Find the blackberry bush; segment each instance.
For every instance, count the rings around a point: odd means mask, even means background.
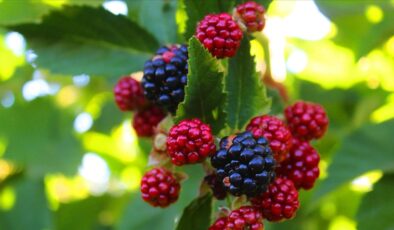
[[[251,1],[237,5],[230,1],[219,7],[232,6],[227,12],[213,9],[214,14],[198,15],[188,15],[185,32],[187,44],[152,46],[155,53],[151,59],[145,61],[141,83],[131,78],[120,79],[115,88],[116,101],[121,110],[134,110],[133,126],[139,137],[150,137],[152,146],[148,159],[148,167],[154,167],[141,178],[141,198],[152,206],[164,208],[176,202],[180,196],[181,183],[189,177],[202,174],[189,164],[202,164],[197,170],[204,170],[204,176],[200,176],[199,196],[184,208],[176,227],[179,230],[202,228],[212,230],[263,230],[265,220],[275,222],[293,218],[300,206],[297,189],[311,189],[319,175],[318,163],[320,158],[308,141],[320,138],[327,129],[328,119],[323,109],[318,105],[305,102],[299,102],[286,108],[283,114],[267,114],[263,111],[270,111],[270,100],[267,96],[265,85],[267,77],[272,80],[270,86],[276,86],[281,83],[274,82],[270,72],[265,73],[262,80],[256,70],[255,58],[251,54],[251,40],[256,41],[265,51],[269,52],[267,40],[261,32],[265,25],[265,7]],[[217,213],[204,212],[200,210],[212,210],[212,199],[223,200]],[[208,221],[212,215],[220,217],[212,223]],[[189,188],[186,192],[185,198],[194,192]],[[185,8],[187,14],[194,10],[189,6]],[[227,61],[219,60],[224,58],[232,58]],[[283,84],[281,90],[287,90]],[[286,118],[286,123],[282,121],[282,117]],[[267,53],[266,58],[271,56]]]

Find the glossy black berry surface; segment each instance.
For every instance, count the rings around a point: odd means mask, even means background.
[[[266,191],[267,187],[274,178],[275,176],[275,161],[267,140],[263,137],[258,138],[254,138],[251,132],[247,131],[236,135],[235,137],[226,137],[221,140],[220,144],[220,148],[211,158],[212,166],[216,168],[217,177],[231,194],[238,196],[245,194],[249,197],[257,196]]]
[[[142,85],[144,90],[144,94],[147,99],[155,104],[164,108],[174,114],[178,105],[184,98],[184,88],[187,82],[188,64],[187,65],[188,56],[187,45],[173,45],[171,46],[164,46],[158,49],[156,53],[157,54],[153,59],[146,62],[144,66],[144,73],[142,81]]]

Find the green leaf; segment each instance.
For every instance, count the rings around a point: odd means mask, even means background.
[[[355,51],[355,54],[357,59],[367,54],[374,49],[379,47],[389,38],[394,34],[394,28],[391,23],[394,19],[394,5],[388,1],[379,1],[373,2],[373,5],[381,10],[383,15],[381,20],[374,23],[368,19],[367,14],[368,7],[372,5],[370,1],[333,1],[317,0],[316,3],[323,14],[324,14],[334,22],[338,29],[338,33],[334,39],[338,44],[348,47]]]
[[[11,191],[14,191],[15,198],[15,202],[13,206],[10,210],[4,211],[0,211],[0,220],[1,224],[0,228],[5,230],[8,229],[52,229],[51,217],[51,213],[48,206],[45,194],[45,188],[44,183],[42,179],[36,180],[29,180],[23,179],[16,182],[15,186],[13,187]]]
[[[381,170],[385,172],[394,172],[394,156],[391,145],[392,145],[394,133],[394,119],[386,122],[378,124],[369,124],[365,125],[360,129],[351,134],[343,140],[343,144],[337,152],[328,170],[328,178],[316,189],[315,198],[320,197],[349,181],[371,170]]]
[[[20,23],[33,22],[38,22],[43,15],[54,9],[54,7],[49,4],[42,2],[44,1],[28,0],[4,0],[0,2],[0,25],[7,25]],[[67,2],[68,4],[89,5],[97,6],[102,4],[103,0],[68,0]],[[27,10],[20,10],[22,9],[29,9]],[[59,5],[56,2],[55,5]]]
[[[210,224],[210,219],[212,207],[212,195],[208,193],[205,196],[199,197],[192,201],[183,211],[182,215],[176,228],[176,230],[205,230],[209,228]]]
[[[185,88],[185,99],[178,107],[176,119],[178,122],[186,118],[200,118],[202,121],[211,125],[214,132],[217,133],[224,126],[225,120],[223,107],[226,94],[223,91],[223,73],[221,70],[219,61],[213,57],[211,55],[194,36],[189,42],[189,59],[188,63],[189,69],[188,78],[188,82]]]
[[[6,148],[4,158],[13,161],[24,168],[28,176],[36,177],[40,177],[47,173],[61,172],[72,176],[76,172],[82,156],[82,148],[79,141],[73,136],[73,124],[74,116],[67,111],[58,109],[48,98],[41,98],[28,103],[22,102],[14,105],[8,109],[0,107],[0,137],[4,138],[6,143]]]
[[[187,15],[188,19],[187,18],[186,26],[185,39],[188,40],[194,35],[196,27],[199,21],[204,18],[207,14],[229,12],[233,4],[233,0],[214,0],[216,1],[210,0],[184,0]]]
[[[177,0],[159,1],[133,0],[126,0],[129,12],[129,17],[153,34],[159,40],[161,44],[176,43],[177,41],[177,25],[175,19],[175,15],[177,7]]]
[[[244,38],[238,51],[235,57],[231,58],[229,62],[229,73],[226,79],[226,83],[225,87],[227,94],[226,112],[228,116],[228,123],[230,127],[236,130],[241,130],[244,126],[252,117],[266,113],[269,111],[270,101],[266,94],[266,89],[261,83],[261,79],[260,74],[256,72],[254,58],[250,53],[250,41],[248,38]]]
[[[100,220],[100,214],[105,213],[111,218],[115,218],[121,210],[121,209],[125,202],[130,199],[129,194],[126,194],[119,197],[106,195],[98,197],[89,197],[85,199],[61,204],[55,214],[54,218],[57,230],[64,230],[75,229],[82,230],[101,229],[98,227],[103,227],[102,224],[104,224]]]
[[[394,206],[394,196],[392,195],[394,188],[394,174],[388,174],[383,177],[378,183],[374,185],[373,191],[368,193],[363,199],[361,204],[356,218],[358,223],[358,228],[356,228],[360,230],[379,229],[390,230],[394,229],[393,215],[392,211]]]
[[[39,24],[23,24],[9,27],[9,29],[17,31],[23,34],[38,56],[36,61],[39,67],[47,68],[56,73],[71,74],[78,74],[82,73],[98,75],[117,76],[135,71],[141,70],[144,62],[147,59],[155,52],[159,45],[153,36],[135,23],[120,15],[115,15],[101,8],[94,8],[83,6],[67,6],[59,11],[55,11],[43,18],[43,21]]]

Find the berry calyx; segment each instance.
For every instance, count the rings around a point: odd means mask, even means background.
[[[322,137],[325,133],[327,129],[329,121],[326,113],[324,109],[321,105],[309,102],[299,101],[292,105],[287,107],[284,112],[287,122],[289,128],[294,136],[301,140],[305,140],[308,141],[312,139],[318,139]]]
[[[190,120],[182,120],[179,124],[175,125],[170,129],[169,134],[167,138],[167,150],[173,164],[180,166],[186,164],[192,164],[197,163],[203,161],[207,157],[214,153],[216,149],[214,142],[214,140],[210,126],[204,123],[198,119],[194,119]]]
[[[168,206],[173,203],[176,202],[179,196],[180,189],[180,185],[179,183],[171,172],[163,168],[154,168],[146,173],[143,177],[141,183],[141,191],[143,200],[147,202],[151,205],[155,207],[159,207],[163,208]]]
[[[256,208],[252,206],[244,206],[236,210],[234,210],[228,215],[225,230],[242,230],[246,229],[255,230],[263,230],[264,228],[262,220],[263,217],[260,211]]]
[[[319,167],[320,157],[318,153],[308,142],[295,139],[293,139],[293,144],[291,149],[288,154],[288,157],[278,166],[277,171],[278,176],[290,179],[294,184],[297,189],[302,188],[306,190],[311,189],[319,176]]]
[[[215,57],[220,58],[231,57],[235,55],[240,45],[243,35],[241,30],[237,24],[228,13],[221,13],[219,14],[208,14],[198,23],[196,33],[196,37],[211,54]]]
[[[138,111],[134,114],[133,121],[132,125],[136,132],[139,137],[150,137],[154,135],[154,131],[156,127],[165,116],[165,114],[159,107],[153,106],[151,106],[144,109]]]
[[[208,184],[212,191],[214,196],[216,199],[221,200],[225,199],[227,195],[227,191],[226,188],[223,183],[218,177],[215,172],[214,174],[207,175],[204,179],[204,181]]]
[[[208,230],[224,230],[226,226],[227,222],[227,217],[223,217],[219,218],[210,226]]]
[[[250,132],[247,131],[230,138],[227,137],[223,138],[220,144],[221,148],[211,157],[211,162],[216,171],[218,178],[224,185],[230,193],[236,196],[240,196],[244,194],[250,197],[258,195],[265,191],[268,185],[273,179],[275,176],[274,168],[276,163],[274,159],[270,148],[268,142],[264,137],[254,138]]]
[[[139,82],[130,76],[125,76],[121,78],[120,78],[114,88],[114,92],[115,100],[117,105],[121,111],[130,111],[136,109],[141,108],[145,106],[147,101],[144,97],[143,90]]]
[[[277,177],[272,184],[270,184],[267,191],[260,196],[255,198],[251,199],[252,204],[261,210],[263,214],[264,218],[274,222],[280,221],[286,219],[290,219],[294,217],[299,207],[298,192],[295,187],[292,181],[284,178]]]
[[[259,116],[253,118],[249,123],[246,128],[246,130],[251,131],[254,137],[265,137],[269,141],[270,147],[274,154],[275,159],[279,162],[283,161],[285,158],[287,153],[290,149],[292,142],[292,137],[290,132],[286,125],[279,119],[273,116],[267,115]]]
[[[187,62],[188,58],[188,51],[186,45],[173,45],[169,46],[160,47],[156,53],[157,55],[151,60],[146,61],[144,67],[144,73],[142,81],[142,85],[144,90],[144,94],[147,99],[153,103],[166,109],[172,113],[176,111],[178,105],[184,98],[184,88],[187,82],[188,66]]]
[[[244,3],[237,6],[233,14],[236,21],[240,24],[241,28],[245,28],[248,32],[251,32],[262,31],[265,25],[265,21],[264,14],[265,16],[265,11],[264,7],[253,1],[249,1],[249,2]]]

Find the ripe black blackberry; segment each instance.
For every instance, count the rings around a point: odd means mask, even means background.
[[[225,199],[227,195],[227,191],[226,188],[222,182],[223,181],[220,181],[215,173],[214,173],[207,175],[204,179],[205,181],[209,186],[210,187],[215,198],[219,200],[223,200]]]
[[[220,149],[212,156],[211,161],[212,165],[216,168],[218,179],[222,181],[224,185],[231,194],[238,196],[245,194],[249,197],[254,197],[266,191],[267,187],[274,178],[275,176],[275,161],[268,142],[264,137],[254,138],[251,132],[247,131],[234,136],[226,137],[221,140]]]
[[[187,82],[188,64],[187,65],[188,56],[187,45],[172,45],[170,46],[164,46],[158,49],[154,58],[145,62],[144,69],[144,73],[142,81],[142,85],[144,89],[144,94],[147,99],[155,104],[160,106],[166,109],[172,113],[175,113],[178,104],[184,100],[184,88]]]

